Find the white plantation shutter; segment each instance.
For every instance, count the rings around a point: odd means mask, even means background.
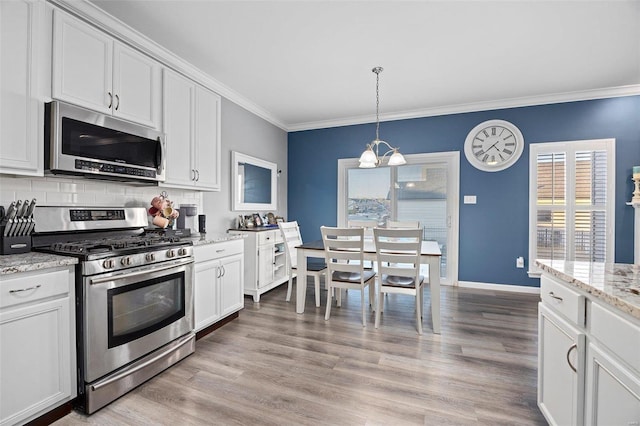
[[[536,258],[546,259],[600,262],[613,262],[614,171],[615,144],[614,140],[598,140],[536,144],[531,144],[530,167],[530,266]],[[530,273],[536,274],[535,267]]]

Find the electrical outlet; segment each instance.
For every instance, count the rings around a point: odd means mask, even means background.
[[[521,256],[516,259],[516,267],[519,268],[524,268],[524,258]]]

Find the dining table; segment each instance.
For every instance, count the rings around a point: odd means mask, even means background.
[[[430,299],[432,316],[433,332],[440,335],[440,265],[442,253],[438,244],[436,241],[422,241],[421,250],[421,264],[429,266],[428,280],[430,287]],[[325,258],[324,244],[322,240],[316,240],[297,246],[297,283],[307,283],[307,258]],[[296,285],[296,313],[303,314],[305,309],[306,293],[307,285]],[[364,260],[376,262],[376,254],[375,243],[373,239],[364,239],[363,256]]]

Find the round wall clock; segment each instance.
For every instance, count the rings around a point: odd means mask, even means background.
[[[470,131],[465,141],[464,149],[466,157],[470,164],[479,169],[485,171],[492,172],[504,170],[514,164],[522,154],[524,146],[524,139],[522,134],[516,126],[509,122],[502,120],[490,120],[479,124]]]

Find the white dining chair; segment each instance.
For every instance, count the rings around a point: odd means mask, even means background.
[[[306,282],[300,283],[297,274],[297,252],[296,247],[302,244],[302,239],[297,221],[283,222],[277,223],[284,241],[284,245],[288,263],[288,286],[287,290],[286,301],[289,302],[291,298],[293,283],[295,277],[298,285],[306,285]],[[325,274],[327,265],[315,263],[307,263],[307,275],[313,276],[314,282],[316,307],[320,307],[321,303],[320,298],[320,277]]]
[[[417,331],[422,335],[422,297],[424,277],[420,275],[420,262],[422,239],[422,230],[418,228],[414,229],[396,229],[374,228],[374,238],[376,249],[378,276],[377,306],[375,320],[375,328],[379,327],[383,306],[383,294],[393,293],[411,295],[415,297]]]
[[[337,301],[337,307],[341,307],[341,289],[356,289],[361,291],[362,320],[363,326],[366,326],[365,287],[369,287],[369,303],[372,307],[375,296],[374,282],[375,272],[369,269],[365,269],[363,264],[364,234],[364,228],[335,228],[322,226],[321,230],[325,253],[325,260],[327,267],[326,281],[327,285],[327,302],[325,320],[330,318],[331,307],[334,293]]]

